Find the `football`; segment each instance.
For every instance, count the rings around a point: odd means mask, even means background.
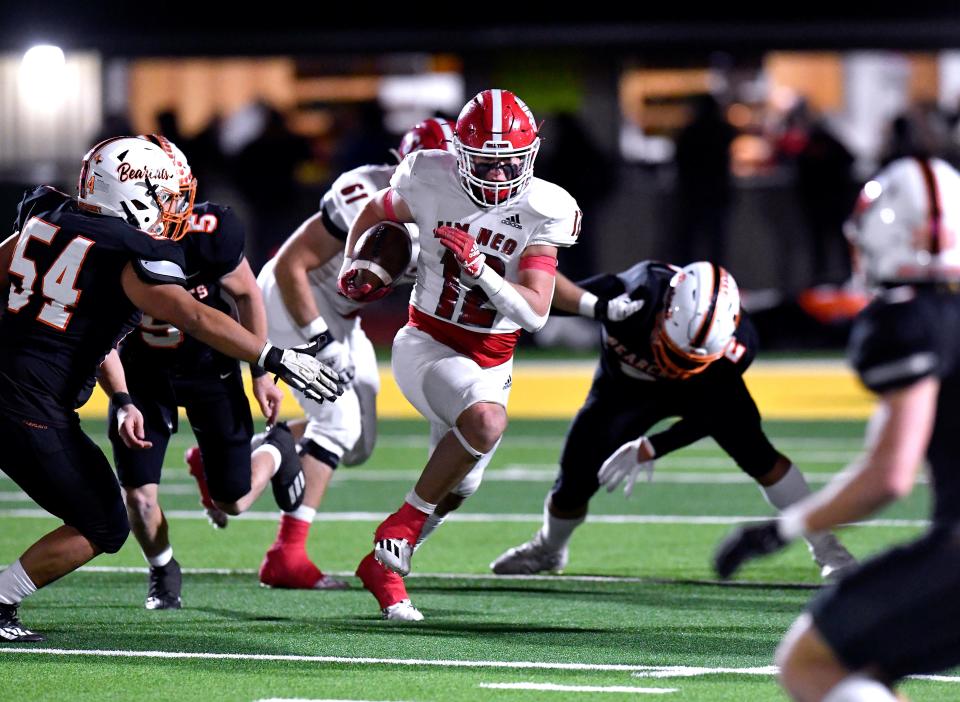
[[[369,283],[373,290],[393,286],[409,266],[412,254],[412,241],[408,231],[404,225],[389,221],[383,221],[366,230],[357,241],[355,248],[354,267],[358,269],[356,284],[360,286]]]

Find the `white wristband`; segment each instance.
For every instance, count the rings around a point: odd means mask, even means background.
[[[596,318],[596,305],[598,301],[598,297],[588,291],[584,291],[579,301],[578,310],[578,315],[592,319]]]
[[[265,361],[267,355],[269,351],[273,346],[268,340],[264,345],[258,357],[256,364],[262,368]]]
[[[807,531],[805,510],[799,505],[795,504],[787,508],[781,512],[777,523],[779,535],[786,541],[792,541],[803,535]]]
[[[322,316],[318,316],[308,324],[299,329],[301,335],[307,340],[309,340],[322,333],[328,330],[328,326]]]

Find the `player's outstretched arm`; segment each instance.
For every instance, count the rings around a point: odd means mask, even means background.
[[[281,248],[277,256],[275,276],[285,307],[298,326],[305,329],[314,320],[318,318],[319,314],[310,285],[308,273],[326,263],[336,255],[344,250],[344,243],[329,233],[322,222],[322,213],[318,212],[303,222]]]
[[[343,391],[342,382],[339,374],[313,358],[319,348],[315,345],[289,350],[279,349],[268,342],[263,343],[253,334],[222,312],[198,302],[184,288],[174,284],[149,284],[140,280],[131,263],[124,268],[121,280],[126,295],[138,307],[152,316],[167,321],[206,344],[226,355],[258,365],[267,371],[276,374],[293,387],[304,392],[310,399],[334,401]]]
[[[640,299],[634,300],[626,293],[608,297],[599,296],[593,292],[580,287],[558,271],[556,278],[556,290],[554,294],[553,307],[561,311],[603,321],[619,322],[639,311],[644,305],[644,300]],[[616,276],[605,276],[618,283]],[[617,287],[622,290],[622,282]]]
[[[779,518],[737,529],[720,544],[714,556],[714,568],[721,577],[729,577],[746,561],[779,550],[791,541],[807,533],[820,532],[867,517],[881,507],[909,493],[915,483],[933,428],[940,384],[938,379],[928,376],[906,387],[884,393],[870,423],[865,455],[832,480],[825,488],[784,510]]]

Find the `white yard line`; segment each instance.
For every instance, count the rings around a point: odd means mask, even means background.
[[[704,525],[729,525],[766,520],[770,516],[705,516],[683,515],[590,515],[587,521],[591,524],[659,524]],[[541,524],[543,514],[491,513],[480,513],[458,512],[448,523],[518,523]],[[384,512],[353,511],[349,512],[319,512],[314,519],[318,522],[379,522],[388,515]],[[860,527],[882,527],[913,528],[929,526],[929,520],[903,519],[877,519],[855,524]],[[53,518],[46,511],[38,509],[0,509],[0,517],[25,518]],[[276,522],[279,518],[279,512],[247,512],[230,520]],[[164,511],[168,518],[205,520],[206,516],[202,511],[184,510]]]
[[[527,661],[502,661],[480,660],[384,658],[363,657],[275,654],[122,650],[70,649],[19,647],[0,647],[0,654],[122,658],[139,658],[185,660],[226,660],[325,663],[357,665],[380,665],[410,667],[428,667],[555,670],[626,672],[642,677],[650,677],[649,673],[657,677],[688,677],[719,674],[754,675],[774,675],[778,671],[775,666],[736,668],[731,667],[713,668],[694,666],[653,666],[649,665]],[[960,682],[960,676],[938,676],[912,676],[917,678],[941,682]]]
[[[638,694],[666,694],[677,692],[677,688],[650,688],[626,686],[606,686],[572,685],[551,683],[518,682],[514,683],[480,683],[478,687],[489,689],[542,691],[571,692],[627,693]]]

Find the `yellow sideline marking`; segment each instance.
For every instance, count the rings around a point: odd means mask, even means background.
[[[863,419],[869,416],[873,406],[873,399],[842,361],[810,362],[769,362],[757,361],[746,374],[746,382],[765,419]],[[571,419],[586,398],[596,363],[588,362],[517,362],[514,367],[513,382],[509,406],[510,415],[516,418]],[[378,398],[378,414],[385,418],[419,418],[419,414],[403,397],[393,378],[388,363],[380,366],[381,392]],[[98,387],[92,398],[80,411],[81,417],[102,418],[106,415],[107,400]],[[302,414],[295,400],[288,393],[280,412],[286,418]],[[247,376],[246,383],[255,417],[259,414],[251,395]],[[717,398],[718,410],[723,411],[723,398]]]

